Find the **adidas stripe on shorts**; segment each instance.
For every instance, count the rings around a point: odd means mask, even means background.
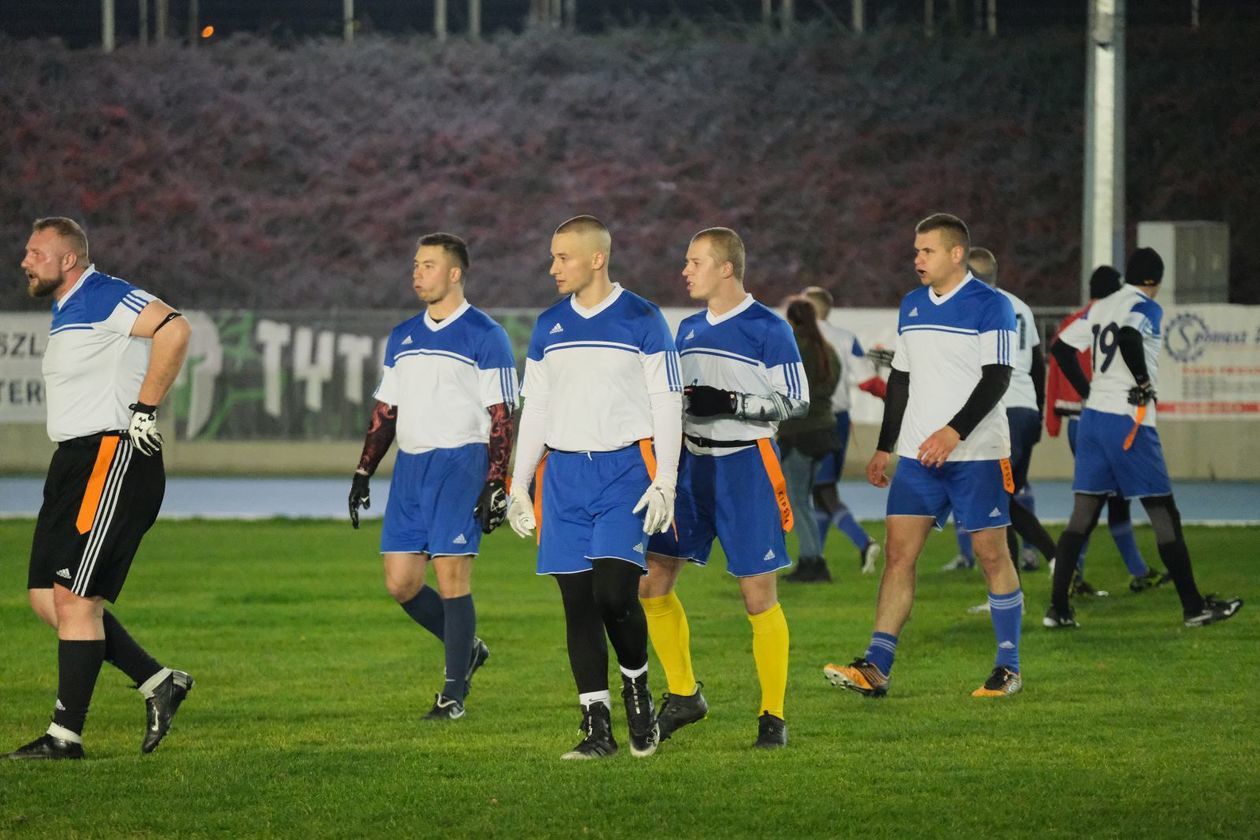
[[[112,602],[119,596],[142,538],[156,520],[164,494],[165,476],[161,452],[148,456],[141,454],[124,434],[113,432],[60,441],[50,464],[33,540],[27,588],[44,589],[59,583],[81,597],[102,597]]]

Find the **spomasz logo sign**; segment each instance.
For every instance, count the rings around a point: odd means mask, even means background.
[[[1203,355],[1211,345],[1246,347],[1252,339],[1249,330],[1211,330],[1203,317],[1191,312],[1177,314],[1169,323],[1165,329],[1164,345],[1170,357],[1179,362],[1186,363],[1195,361]],[[1260,333],[1255,340],[1260,343]]]

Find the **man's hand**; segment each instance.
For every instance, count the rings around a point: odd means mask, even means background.
[[[1136,385],[1128,391],[1128,403],[1135,406],[1143,406],[1151,402],[1156,401],[1156,393],[1151,382],[1147,381]]]
[[[886,474],[886,470],[890,459],[890,453],[877,450],[868,463],[866,470],[866,475],[869,483],[876,487],[883,488],[889,486],[890,480]]]
[[[508,524],[517,535],[523,538],[533,537],[537,524],[533,508],[533,502],[528,492],[514,488],[508,497],[506,516]]]
[[[508,499],[504,482],[499,479],[493,479],[486,482],[478,498],[474,511],[474,516],[484,534],[489,534],[502,523],[506,517],[508,508]]]
[[[359,529],[359,509],[370,509],[369,475],[356,471],[352,478],[352,485],[348,499],[350,517],[353,528]]]
[[[722,415],[734,415],[736,408],[736,393],[704,385],[691,385],[684,388],[683,392],[686,413],[696,417],[708,417]]]
[[[127,432],[132,443],[144,456],[152,456],[161,450],[163,443],[162,437],[157,430],[156,419],[157,407],[138,402],[128,406],[133,413]]]
[[[944,465],[950,455],[961,439],[959,433],[950,426],[945,426],[930,435],[921,445],[918,452],[918,459],[925,467],[940,467]]]
[[[637,514],[646,509],[644,520],[644,531],[649,535],[666,531],[674,521],[675,488],[668,486],[653,483],[641,497],[631,512]]]

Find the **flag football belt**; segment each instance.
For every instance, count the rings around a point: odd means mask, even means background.
[[[725,441],[706,438],[689,434],[684,435],[687,440],[698,446],[710,448],[730,448],[754,446],[758,446],[758,440],[729,440]]]
[[[73,438],[57,442],[59,447],[72,448],[96,448],[104,437],[123,437],[127,435],[127,431],[117,430],[101,432],[90,435]]]

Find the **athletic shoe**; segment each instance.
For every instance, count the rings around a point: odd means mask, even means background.
[[[701,691],[702,684],[697,682],[696,691],[690,695],[679,695],[666,692],[662,698],[662,703],[657,715],[660,742],[666,740],[676,731],[682,727],[701,720],[707,716],[709,706]]]
[[[1014,694],[1022,690],[1022,679],[1019,673],[1005,666],[996,666],[983,685],[972,692],[972,697],[1000,697]]]
[[[151,753],[159,744],[170,729],[174,716],[194,685],[194,679],[186,672],[174,670],[154,689],[153,695],[146,699],[146,715],[147,725],[141,748],[143,754]]]
[[[1043,626],[1048,628],[1055,629],[1078,627],[1079,625],[1074,616],[1074,609],[1069,606],[1067,613],[1060,613],[1052,604],[1048,609],[1043,619]]]
[[[1034,548],[1026,547],[1020,551],[1020,569],[1023,571],[1036,571],[1040,565],[1038,553]]]
[[[564,760],[589,760],[609,757],[617,753],[617,745],[611,731],[610,709],[600,701],[583,708],[581,731],[585,737],[571,750],[560,757]]]
[[[1146,574],[1132,577],[1128,587],[1131,592],[1138,593],[1160,586],[1162,574],[1154,569],[1148,569]]]
[[[633,679],[622,676],[623,686],[622,697],[625,705],[631,754],[637,757],[645,757],[654,753],[659,744],[659,732],[651,696],[648,689],[646,672]]]
[[[991,613],[991,605],[987,600],[984,602],[967,608],[967,613],[974,615]]]
[[[798,559],[796,569],[782,577],[785,582],[796,583],[808,583],[831,582],[831,575],[824,559],[820,557],[802,557]]]
[[[866,574],[870,574],[874,572],[877,564],[882,554],[882,547],[878,542],[871,540],[867,544],[861,553],[861,573]]]
[[[963,555],[959,554],[941,568],[944,571],[951,571],[971,569],[974,568],[974,560],[969,560]]]
[[[1226,620],[1236,614],[1243,605],[1242,599],[1237,598],[1225,600],[1219,599],[1213,595],[1209,595],[1204,598],[1204,605],[1202,610],[1196,613],[1184,613],[1184,623],[1186,627],[1200,627]]]
[[[864,658],[860,656],[847,666],[828,664],[823,669],[824,675],[832,685],[849,689],[869,697],[878,698],[886,695],[889,678],[875,665]]]
[[[787,743],[787,728],[784,720],[773,715],[766,711],[758,718],[758,736],[753,746],[757,748],[770,749],[785,747]]]
[[[1109,592],[1105,590],[1100,590],[1096,588],[1083,578],[1079,572],[1074,576],[1070,591],[1071,596],[1092,597],[1096,597],[1100,598],[1109,596]]]
[[[480,667],[485,664],[490,654],[488,648],[482,640],[478,637],[474,637],[469,666],[465,683],[465,698],[471,690],[471,681],[473,676]]]
[[[12,760],[42,760],[83,759],[85,754],[81,743],[77,743],[55,737],[49,734],[45,734],[39,738],[6,755],[5,758]]]
[[[438,693],[435,697],[435,702],[430,711],[423,716],[422,720],[456,720],[464,716],[465,710],[462,701]]]

